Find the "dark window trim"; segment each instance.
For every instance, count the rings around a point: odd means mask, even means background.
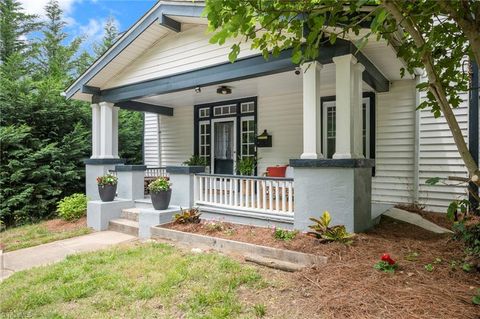
[[[369,139],[370,145],[369,153],[370,159],[375,159],[376,145],[376,103],[375,92],[363,92],[362,98],[370,98],[370,135]],[[336,101],[336,96],[326,96],[321,98],[320,120],[321,132],[321,136],[320,136],[322,143],[322,149],[323,147],[323,113],[324,103],[327,102]],[[375,176],[375,168],[373,168],[373,176]]]
[[[236,157],[240,156],[241,152],[241,119],[244,117],[254,117],[254,132],[255,136],[258,134],[257,129],[258,125],[257,108],[257,96],[252,97],[247,97],[243,98],[206,103],[194,105],[194,154],[199,156],[199,122],[204,121],[210,121],[214,119],[230,118],[235,117],[237,121],[236,142]],[[213,116],[213,109],[215,106],[228,105],[231,104],[237,104],[237,110],[236,114],[232,114],[219,116]],[[245,102],[254,102],[254,112],[246,113],[241,113],[241,109],[240,105]],[[199,118],[199,109],[203,108],[210,108],[210,116]],[[255,147],[255,157],[257,157],[257,150]],[[212,140],[210,140],[210,146],[212,149]],[[214,129],[211,125],[211,131]],[[210,139],[212,138],[212,134],[210,134]],[[209,160],[213,161],[213,157]],[[211,163],[209,163],[209,164],[211,168]]]

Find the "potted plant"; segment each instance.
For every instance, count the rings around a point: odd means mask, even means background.
[[[171,188],[171,184],[168,179],[169,178],[164,177],[160,177],[148,184],[148,189],[149,189],[153,206],[155,210],[164,210],[168,208],[170,202],[172,189]]]
[[[96,178],[100,197],[103,202],[109,202],[114,200],[116,194],[118,179],[117,177],[111,174],[100,176]]]
[[[247,157],[239,157],[236,166],[237,173],[240,175],[246,176],[250,176],[254,175],[255,169],[257,164],[257,160],[254,156],[251,156]]]
[[[189,166],[207,166],[207,162],[206,159],[198,155],[191,155],[191,157],[186,161],[182,163],[186,165]]]

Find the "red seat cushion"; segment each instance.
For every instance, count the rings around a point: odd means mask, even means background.
[[[285,177],[287,166],[287,165],[283,166],[279,166],[271,167],[267,167],[267,176],[272,177]]]

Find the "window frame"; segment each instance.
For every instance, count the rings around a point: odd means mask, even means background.
[[[362,103],[366,103],[366,154],[366,158],[374,159],[375,157],[375,93],[371,92],[363,92]],[[322,149],[322,153],[327,159],[327,115],[326,110],[333,105],[336,106],[336,96],[321,97],[321,108],[320,112],[321,122],[321,133]]]

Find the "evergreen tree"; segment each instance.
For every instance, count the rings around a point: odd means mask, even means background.
[[[114,17],[109,17],[106,22],[104,26],[104,36],[101,42],[93,45],[93,50],[95,54],[96,58],[100,56],[111,47],[116,40],[118,38],[119,34],[118,28],[116,22],[113,18]]]
[[[0,62],[5,63],[13,54],[21,52],[26,53],[28,44],[27,39],[28,34],[39,27],[40,23],[36,20],[38,16],[23,13],[21,9],[21,4],[15,0],[0,0]]]

